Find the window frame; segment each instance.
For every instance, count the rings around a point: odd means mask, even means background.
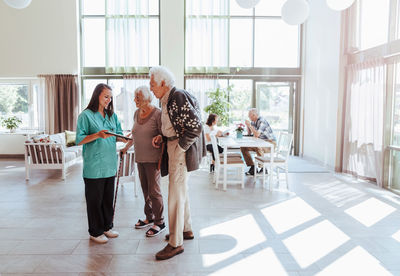
[[[240,80],[241,79],[252,80],[252,102],[250,108],[257,108],[256,97],[256,82],[286,82],[291,83],[293,87],[291,91],[294,95],[292,104],[294,105],[293,113],[289,113],[289,125],[291,120],[293,122],[291,129],[294,135],[293,146],[293,155],[299,155],[300,139],[300,127],[301,105],[301,87],[302,77],[300,68],[288,68],[284,70],[279,70],[282,68],[263,68],[257,69],[253,68],[247,70],[241,71],[231,74],[217,74],[215,79],[228,80],[228,86],[229,84],[229,80],[236,79]],[[186,80],[192,77],[198,79],[202,77],[207,78],[215,74],[185,74],[184,86],[186,90]],[[265,75],[257,74],[259,75],[249,74],[259,71],[266,73]],[[204,122],[207,118],[202,118]],[[285,74],[278,74],[280,73],[287,73]]]
[[[254,71],[258,74],[265,74],[265,69],[271,69],[280,74],[285,74],[285,69],[298,69],[302,68],[302,59],[303,37],[303,32],[304,24],[301,24],[298,29],[298,39],[299,37],[298,46],[298,54],[297,67],[254,67],[255,53],[255,42],[256,20],[259,19],[282,20],[282,16],[274,16],[270,15],[266,16],[260,15],[256,15],[256,8],[254,7],[251,15],[229,15],[229,21],[228,25],[230,26],[230,19],[251,19],[252,31],[252,54],[251,67],[232,67],[230,64],[230,28],[228,31],[228,64],[230,72],[224,74],[231,74],[240,71],[246,71],[244,72]],[[185,75],[199,74],[198,73],[186,72],[187,65],[186,62],[186,46],[186,34],[187,30],[186,25],[187,20],[186,20],[188,16],[186,12],[186,0],[185,0],[184,5],[184,39],[185,43],[184,48],[184,61]],[[211,74],[209,73],[203,73],[206,74]]]
[[[115,74],[111,73],[106,73],[106,67],[88,67],[84,66],[84,41],[83,18],[105,18],[105,14],[103,15],[98,14],[88,15],[83,14],[83,0],[79,0],[79,27],[80,37],[79,35],[80,41],[80,70],[82,78],[85,78],[85,76],[97,76],[101,75],[110,76],[121,76],[126,75],[119,73]],[[158,4],[159,10],[158,8],[159,15],[149,15],[149,18],[157,18],[159,27],[159,40],[158,38],[159,44],[159,49],[158,53],[159,57],[159,64],[161,64],[161,28],[160,1],[162,0],[158,0]],[[129,75],[134,75],[135,73],[129,73]],[[144,73],[137,73],[139,75]]]
[[[360,37],[361,33],[360,26],[361,10],[362,0],[358,0],[354,5],[344,12],[344,25],[350,26],[344,35],[347,42],[344,46],[344,53],[347,57],[346,66],[380,58],[384,59],[386,66],[386,93],[387,97],[385,105],[387,106],[384,116],[385,122],[384,127],[384,156],[383,187],[384,187],[396,193],[400,194],[400,190],[393,189],[391,181],[392,173],[392,161],[390,157],[394,152],[399,150],[399,146],[393,145],[393,120],[395,100],[395,84],[400,81],[396,79],[396,70],[400,70],[400,65],[396,68],[395,63],[400,61],[400,34],[399,30],[400,26],[400,0],[390,0],[389,16],[388,23],[388,42],[377,46],[365,49],[358,49],[361,39]]]
[[[43,113],[40,117],[40,114],[37,123],[38,127],[34,127],[35,123],[33,122],[32,118],[34,118],[34,111],[35,107],[33,105],[33,88],[35,85],[39,87],[40,87],[40,80],[37,78],[0,78],[0,85],[27,85],[28,89],[28,113],[27,113],[29,117],[28,127],[18,128],[22,130],[26,130],[43,131],[44,126],[43,122],[40,122],[40,118],[44,118],[44,110],[41,110]],[[3,131],[4,130],[1,126],[1,130]]]

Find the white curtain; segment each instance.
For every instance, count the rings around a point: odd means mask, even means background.
[[[208,114],[205,113],[204,110],[205,107],[210,104],[210,102],[207,96],[207,92],[212,91],[216,89],[218,85],[218,80],[216,75],[210,75],[206,76],[202,75],[203,76],[194,76],[186,77],[186,90],[193,94],[195,96],[199,103],[202,114],[202,119],[204,122],[207,120]]]
[[[122,128],[125,130],[131,130],[134,122],[133,117],[136,110],[137,109],[134,100],[134,92],[137,87],[145,85],[145,86],[149,86],[149,82],[150,80],[148,75],[125,75],[124,78],[124,87],[120,97],[116,99],[115,107],[120,113],[123,117],[122,124]],[[157,107],[159,107],[159,99],[155,98],[152,92],[153,98],[152,104]]]
[[[150,33],[154,30],[150,30],[149,9],[149,0],[106,0],[106,73],[147,73],[150,65]]]
[[[375,180],[380,187],[383,183],[383,164],[384,142],[383,144],[386,95],[386,67],[383,59],[378,59],[373,61],[365,62],[361,64],[351,65],[349,68],[349,76],[347,88],[343,145],[343,171],[359,177],[371,180]]]
[[[229,72],[229,0],[187,0],[186,3],[186,64],[185,73],[224,73]]]

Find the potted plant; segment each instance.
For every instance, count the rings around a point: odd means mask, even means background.
[[[219,87],[217,87],[215,91],[211,91],[207,92],[207,95],[211,103],[211,104],[205,107],[204,110],[207,114],[213,113],[218,115],[219,118],[218,125],[222,125],[226,126],[228,125],[229,115],[229,110],[230,104],[228,100],[228,93],[232,90],[232,86],[228,86],[225,90]]]
[[[12,116],[5,119],[3,118],[1,122],[1,125],[6,128],[10,130],[11,133],[14,133],[16,129],[22,122],[19,118],[15,116]]]
[[[243,132],[245,129],[245,125],[241,123],[240,123],[236,125],[236,130],[235,128],[237,138],[242,138],[243,136]]]

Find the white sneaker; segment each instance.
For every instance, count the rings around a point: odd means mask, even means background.
[[[108,242],[108,238],[103,234],[104,235],[101,235],[97,237],[90,236],[90,239],[95,242],[98,243],[103,244]]]
[[[119,234],[118,232],[113,230],[109,230],[109,231],[104,232],[104,235],[109,238],[116,238],[120,235]]]

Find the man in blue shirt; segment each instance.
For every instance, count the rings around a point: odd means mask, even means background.
[[[259,138],[271,143],[276,144],[276,139],[270,126],[268,122],[263,117],[259,116],[258,110],[255,108],[250,109],[248,114],[250,121],[246,119],[245,123],[248,129],[248,133],[253,135],[254,137]],[[242,154],[247,166],[250,166],[250,168],[246,175],[254,175],[255,171],[254,164],[253,160],[251,156],[251,152],[255,152],[258,156],[262,156],[266,153],[270,153],[270,148],[254,147],[242,147],[241,150]]]

